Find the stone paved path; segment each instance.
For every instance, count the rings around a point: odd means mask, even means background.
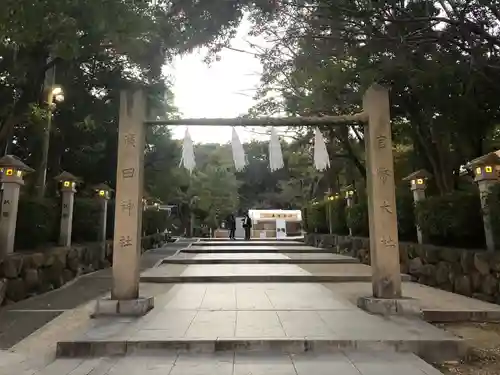
[[[228,283],[143,284],[142,290],[149,291],[155,286],[155,308],[143,318],[102,318],[85,321],[84,330],[57,337],[60,355],[91,354],[92,358],[63,358],[42,363],[16,358],[11,361],[9,367],[0,367],[0,374],[61,375],[161,374],[178,375],[211,374],[264,375],[309,374],[376,375],[380,374],[435,375],[440,373],[415,355],[404,351],[442,355],[441,344],[460,343],[459,339],[420,320],[399,317],[385,318],[368,314],[360,310],[344,296],[318,283]],[[159,272],[165,274],[181,272],[193,275],[229,273],[242,274],[251,269],[253,274],[264,275],[269,272],[284,274],[307,272],[301,267],[290,264],[277,264],[183,265],[169,264],[145,272]],[[238,255],[248,254],[255,260],[255,248],[274,245],[259,241],[238,251]],[[344,268],[342,272],[349,272],[355,264],[320,264],[316,266]],[[285,246],[305,247],[297,243]]]
[[[82,304],[97,298],[108,292],[112,287],[111,269],[105,269],[81,277],[70,284],[48,293],[34,297],[0,309],[0,349],[7,349],[26,337],[64,312],[73,309]],[[181,248],[186,246],[186,243],[172,244],[160,249],[153,249],[143,254],[140,267],[144,270],[153,266],[163,258],[174,254]]]

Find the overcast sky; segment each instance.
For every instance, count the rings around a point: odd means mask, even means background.
[[[175,103],[184,118],[199,118],[206,117],[223,118],[236,117],[246,113],[254,103],[252,98],[258,85],[262,69],[259,60],[252,55],[225,49],[220,54],[221,60],[214,62],[209,66],[203,61],[206,51],[201,50],[186,56],[176,59],[171,66],[166,67],[166,71],[174,78],[174,87]],[[231,127],[219,127],[193,126],[188,129],[195,143],[225,143],[231,140]],[[249,51],[251,50],[246,41],[250,26],[250,22],[244,21],[240,26],[237,37],[232,41],[232,47]],[[254,133],[243,128],[236,128],[240,138],[244,143],[256,137]],[[173,127],[174,138],[183,138],[185,130],[184,126]],[[259,41],[261,46],[263,41]]]

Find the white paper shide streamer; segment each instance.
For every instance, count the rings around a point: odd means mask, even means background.
[[[271,128],[271,137],[269,147],[269,156],[270,170],[275,171],[280,169],[284,167],[284,163],[283,158],[281,146],[279,138],[274,128]]]
[[[234,127],[233,126],[232,133],[232,142],[231,140],[233,158],[234,164],[236,171],[242,171],[245,167],[247,163],[246,164],[245,152],[242,144],[236,131]]]
[[[194,151],[193,142],[189,133],[189,129],[186,127],[185,136],[183,141],[182,150],[182,156],[180,164],[190,172],[191,174],[195,167],[195,158]]]
[[[314,149],[314,162],[315,168],[319,171],[323,171],[330,167],[330,161],[327,149],[324,138],[320,130],[316,126],[315,130]]]

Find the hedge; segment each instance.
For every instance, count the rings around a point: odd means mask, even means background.
[[[148,235],[155,234],[159,232],[163,232],[167,227],[168,217],[167,211],[153,210],[148,210],[143,212],[143,219],[142,226],[144,235]]]
[[[326,201],[322,201],[320,202],[316,202],[312,204],[307,207],[305,216],[306,218],[306,230],[311,232],[322,233],[328,233],[328,227],[326,219]]]
[[[416,223],[421,228],[429,243],[436,245],[466,248],[485,248],[484,227],[480,199],[477,189],[472,191],[455,191],[446,195],[429,197],[414,206],[413,199],[409,192],[396,192],[399,240],[416,242]],[[354,236],[368,237],[369,233],[367,200],[363,197],[350,208],[346,209],[343,200],[333,201],[332,208],[333,225],[335,234],[342,234],[346,227],[350,227]],[[309,232],[328,233],[328,227],[326,214],[327,200],[309,206],[304,213],[306,230]],[[500,184],[495,184],[486,198],[487,205],[490,211],[491,223],[497,248],[500,248]]]
[[[413,199],[411,195],[402,193],[396,194],[396,207],[398,222],[398,231],[399,239],[403,241],[412,241],[416,240],[416,234],[414,210]],[[353,235],[357,236],[368,237],[369,235],[368,208],[367,199],[363,199],[347,210],[347,224],[352,230]]]
[[[61,199],[39,199],[28,196],[22,196],[19,201],[16,229],[15,250],[30,250],[56,243],[59,236],[61,212]],[[100,219],[100,204],[96,199],[88,198],[76,198],[74,204],[72,234],[72,241],[76,243],[94,242],[98,239]],[[149,235],[164,231],[167,226],[168,217],[166,211],[146,210],[143,214],[143,234]],[[108,201],[107,228],[107,239],[113,238],[114,229],[114,201]]]
[[[428,242],[437,245],[444,245],[460,247],[484,248],[485,244],[483,223],[479,195],[474,192],[466,192],[456,191],[446,195],[429,197],[418,203],[415,211],[417,223],[427,237]]]
[[[347,234],[348,230],[346,218],[346,204],[344,199],[337,199],[335,200],[326,200],[312,204],[308,207],[304,215],[306,219],[306,225],[305,223],[306,230],[311,230],[312,232],[323,233],[329,233],[328,215],[330,214],[331,222],[333,233],[340,234]]]
[[[89,198],[82,198],[78,199],[75,199],[74,205],[72,235],[72,241],[77,242],[92,242],[98,240],[100,224],[100,218],[101,206],[100,202],[95,199]]]
[[[15,249],[33,249],[55,241],[59,228],[59,218],[60,206],[56,201],[48,199],[36,199],[29,197],[22,196],[19,201],[15,240]]]

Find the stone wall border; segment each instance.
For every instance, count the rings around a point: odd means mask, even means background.
[[[102,258],[102,243],[77,244],[67,247],[53,247],[43,251],[23,252],[12,253],[0,260],[0,306],[12,304],[33,296],[42,294],[59,288],[78,277],[98,270],[111,267],[113,250],[112,241],[106,241],[105,256]],[[166,242],[166,234],[155,234],[142,238],[142,252],[161,246]]]
[[[401,272],[411,276],[412,281],[422,284],[474,298],[487,302],[500,304],[500,253],[490,252],[483,250],[466,249],[436,246],[434,245],[399,242],[400,266]],[[305,236],[304,242],[311,246],[324,248],[337,253],[351,256],[357,258],[364,264],[370,264],[370,238],[311,233]]]

